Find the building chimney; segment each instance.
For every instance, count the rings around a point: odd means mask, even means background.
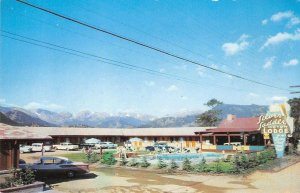
[[[236,117],[236,115],[228,114],[227,116],[227,120],[230,121],[234,120]]]

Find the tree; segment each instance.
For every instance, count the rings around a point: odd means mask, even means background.
[[[218,99],[212,98],[214,99],[210,99],[205,105],[211,108],[213,108],[217,106],[218,105],[224,104],[223,103],[223,102],[216,100]]]
[[[300,98],[295,98],[288,100],[288,102],[291,107],[290,114],[290,116],[294,118],[294,126],[293,137],[294,147],[297,148],[298,140],[300,140]]]
[[[217,124],[222,120],[219,117],[219,116],[221,112],[220,110],[212,109],[214,108],[218,105],[223,104],[222,102],[217,100],[218,99],[211,99],[206,103],[204,104],[211,108],[210,110],[206,111],[200,115],[199,116],[196,121],[199,126],[217,126]]]

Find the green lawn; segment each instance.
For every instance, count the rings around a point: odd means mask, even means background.
[[[54,156],[61,157],[65,157],[71,160],[71,161],[80,162],[87,162],[86,156],[85,153],[65,153],[67,154],[52,155]]]
[[[88,162],[87,159],[86,154],[82,152],[78,153],[77,152],[75,153],[69,153],[71,152],[68,153],[56,155],[52,155],[54,156],[61,157],[65,157],[72,161],[77,162],[83,162],[87,163]],[[109,151],[113,153],[116,153],[116,150],[107,150],[105,151]],[[97,155],[100,161],[100,156],[98,153]]]

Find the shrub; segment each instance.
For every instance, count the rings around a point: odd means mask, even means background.
[[[257,154],[255,153],[250,153],[248,157],[249,163],[249,168],[253,168],[257,166],[258,165],[258,161]]]
[[[208,164],[207,166],[206,162],[204,162],[201,160],[202,161],[194,166],[194,170],[197,172],[205,172],[209,171],[208,168]]]
[[[239,173],[243,171],[243,169],[241,165],[240,158],[241,157],[237,154],[234,155],[233,164],[233,172],[235,173]]]
[[[176,160],[171,160],[170,163],[170,169],[175,170],[179,168],[179,165],[174,161]]]
[[[5,182],[1,183],[0,184],[0,189],[4,188],[8,188],[22,185],[26,185],[31,184],[35,182],[35,176],[33,170],[28,167],[27,167],[23,170],[17,170],[15,169],[11,171],[11,173],[13,176],[14,177],[9,177],[5,178]]]
[[[113,152],[105,152],[102,154],[101,163],[109,165],[114,165],[116,162],[116,158],[115,160]]]
[[[260,154],[257,156],[258,160],[258,165],[266,163],[270,160],[272,160],[276,158],[276,154],[274,149],[268,148],[270,149],[267,149],[258,153]]]
[[[87,152],[86,155],[86,159],[88,163],[94,163],[98,161],[99,161],[99,157],[98,157],[97,153],[93,152]]]
[[[125,166],[128,162],[125,156],[122,156],[120,161],[120,165],[123,166]]]
[[[167,166],[167,165],[162,158],[158,158],[158,168],[161,169],[168,167]]]
[[[218,162],[215,162],[208,164],[206,171],[212,172],[215,173],[232,173],[234,169],[234,167],[232,163],[220,161],[216,161]]]
[[[150,166],[151,165],[148,161],[146,157],[143,157],[141,164],[140,163],[141,167],[142,167],[146,168]]]
[[[133,167],[138,167],[139,163],[137,162],[136,158],[132,158],[128,163],[128,166]]]
[[[182,164],[182,170],[189,171],[191,171],[193,168],[191,164],[191,161],[187,158],[185,158]]]
[[[205,160],[204,155],[201,161],[201,164],[206,164],[206,158]]]
[[[243,153],[240,158],[240,163],[243,170],[245,170],[249,168],[249,160],[247,156],[246,157],[245,153]]]

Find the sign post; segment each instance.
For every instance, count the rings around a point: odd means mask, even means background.
[[[284,152],[286,143],[287,134],[291,134],[291,130],[290,125],[287,120],[288,120],[288,114],[285,105],[279,105],[279,107],[280,111],[270,112],[270,111],[264,116],[260,116],[259,123],[258,121],[259,127],[259,129],[264,136],[264,139],[268,139],[269,134],[271,134],[273,139],[273,142],[275,147],[277,158],[281,158],[284,156]]]

